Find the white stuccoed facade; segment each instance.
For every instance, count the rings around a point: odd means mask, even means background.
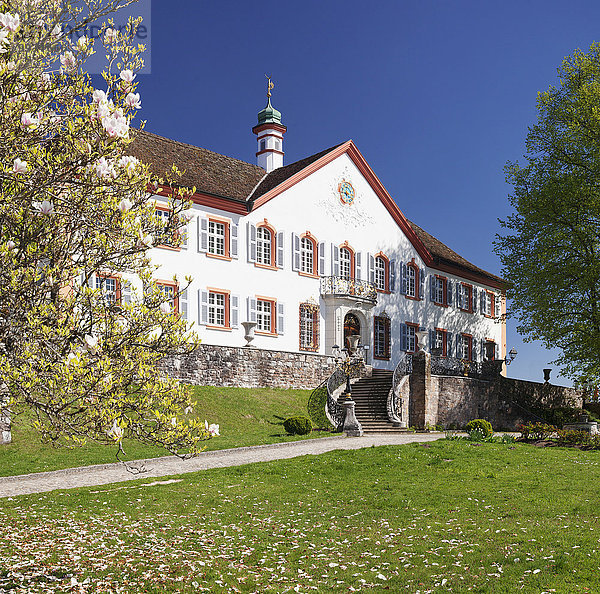
[[[249,195],[247,214],[239,214],[239,203],[230,209],[206,206],[214,202],[197,194],[189,226],[187,245],[178,250],[158,247],[152,250],[152,260],[158,267],[156,279],[169,281],[176,275],[181,287],[187,275],[194,279],[177,305],[206,345],[241,346],[245,345],[243,321],[256,321],[256,298],[272,302],[271,332],[257,332],[251,346],[261,349],[331,354],[333,345],[345,345],[344,325],[348,313],[355,316],[354,330],[347,329],[345,333],[355,333],[358,319],[361,344],[369,346],[367,361],[378,368],[393,369],[404,350],[414,349],[415,344],[406,338],[415,327],[426,331],[425,347],[428,351],[434,346],[436,329],[446,342],[443,354],[463,359],[467,351],[472,360],[480,361],[486,356],[504,357],[506,352],[505,323],[497,318],[504,310],[500,279],[473,267],[435,262],[435,257],[413,233],[407,233],[407,224],[395,206],[388,206],[391,200],[352,142],[348,141],[289,177],[261,196]],[[368,299],[353,295],[331,294],[321,290],[322,277],[344,276],[339,267],[340,249],[345,245],[354,252],[352,277],[367,284],[374,281],[373,257],[380,253],[389,263],[385,272],[387,291],[378,291]],[[294,261],[295,247],[304,233],[315,240],[316,277],[297,272],[298,261]],[[256,231],[262,224],[275,236],[272,268],[254,263]],[[318,319],[317,343],[308,348],[300,340],[300,304],[307,303]],[[208,220],[221,224],[227,235],[226,257],[214,257],[207,242]],[[409,298],[403,292],[403,272],[411,261],[418,272],[417,291],[419,299]],[[223,295],[223,319],[211,324],[208,319],[210,293]],[[474,312],[469,313],[458,307],[458,286],[462,283],[471,288]],[[381,346],[385,341],[379,320],[379,349],[374,343],[375,317],[389,317],[389,350]],[[431,284],[444,282],[444,304],[433,302]],[[482,310],[485,298],[489,308],[486,316]],[[164,203],[164,198],[155,195],[156,204]],[[352,200],[342,190],[353,192]],[[436,275],[446,280],[434,281]]]

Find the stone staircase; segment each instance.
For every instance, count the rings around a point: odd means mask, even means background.
[[[403,432],[407,430],[396,427],[388,420],[387,409],[387,397],[392,386],[393,376],[392,371],[374,369],[371,377],[361,379],[352,385],[352,399],[356,402],[355,411],[356,417],[362,426],[365,433],[384,432]],[[340,401],[344,399],[342,395]]]

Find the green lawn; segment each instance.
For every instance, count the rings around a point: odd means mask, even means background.
[[[600,478],[600,453],[558,448],[544,449],[522,444],[482,444],[443,440],[423,445],[395,446],[346,451],[159,479],[0,500],[0,590],[18,586],[28,592],[67,590],[72,579],[86,583],[85,592],[312,592],[384,591],[399,592],[559,593],[600,592],[600,496],[596,487]]]
[[[203,387],[196,386],[194,390],[197,414],[211,423],[219,423],[221,435],[206,442],[206,449],[210,450],[304,439],[287,435],[282,426],[284,418],[296,415],[307,415],[306,406],[310,392],[305,390],[291,390]],[[0,476],[6,476],[115,461],[116,447],[89,443],[83,448],[58,448],[40,442],[39,434],[31,428],[31,416],[21,415],[13,421],[13,443],[7,446],[0,446]],[[166,451],[157,447],[144,445],[134,441],[125,441],[124,446],[128,460],[168,455]],[[308,437],[320,437],[328,433],[314,432]]]

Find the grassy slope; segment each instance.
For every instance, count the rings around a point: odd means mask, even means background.
[[[13,584],[24,587],[37,570],[59,578],[54,584],[39,576],[37,586],[62,587],[73,576],[80,581],[89,577],[91,591],[114,590],[118,584],[126,591],[176,592],[302,592],[383,591],[481,593],[600,592],[599,552],[600,524],[598,517],[600,496],[594,486],[600,479],[600,453],[557,448],[540,449],[525,445],[477,444],[443,441],[432,444],[374,448],[187,474],[171,482],[148,479],[131,483],[0,500],[0,565],[0,590]],[[11,563],[18,564],[26,582],[10,576]]]
[[[306,415],[306,405],[310,392],[302,390],[253,389],[239,388],[194,387],[194,393],[197,403],[196,408],[201,419],[220,424],[221,436],[206,442],[206,449],[210,450],[287,441],[301,438],[286,435],[282,425],[284,418],[295,415]],[[82,448],[66,449],[40,443],[39,435],[31,428],[31,417],[19,416],[13,424],[13,444],[0,447],[0,476],[6,476],[115,461],[115,447],[90,443]],[[130,441],[124,445],[128,460],[168,455],[163,449]],[[310,437],[320,437],[324,433],[313,433]]]

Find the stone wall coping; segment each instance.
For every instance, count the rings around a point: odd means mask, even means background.
[[[308,356],[326,359],[333,359],[334,355],[329,355],[317,353],[310,351],[285,351],[277,349],[272,349],[260,348],[253,346],[248,347],[242,346],[215,345],[201,342],[197,350],[207,347],[222,349],[232,349],[243,351],[255,351],[276,353],[289,354],[297,356]]]

